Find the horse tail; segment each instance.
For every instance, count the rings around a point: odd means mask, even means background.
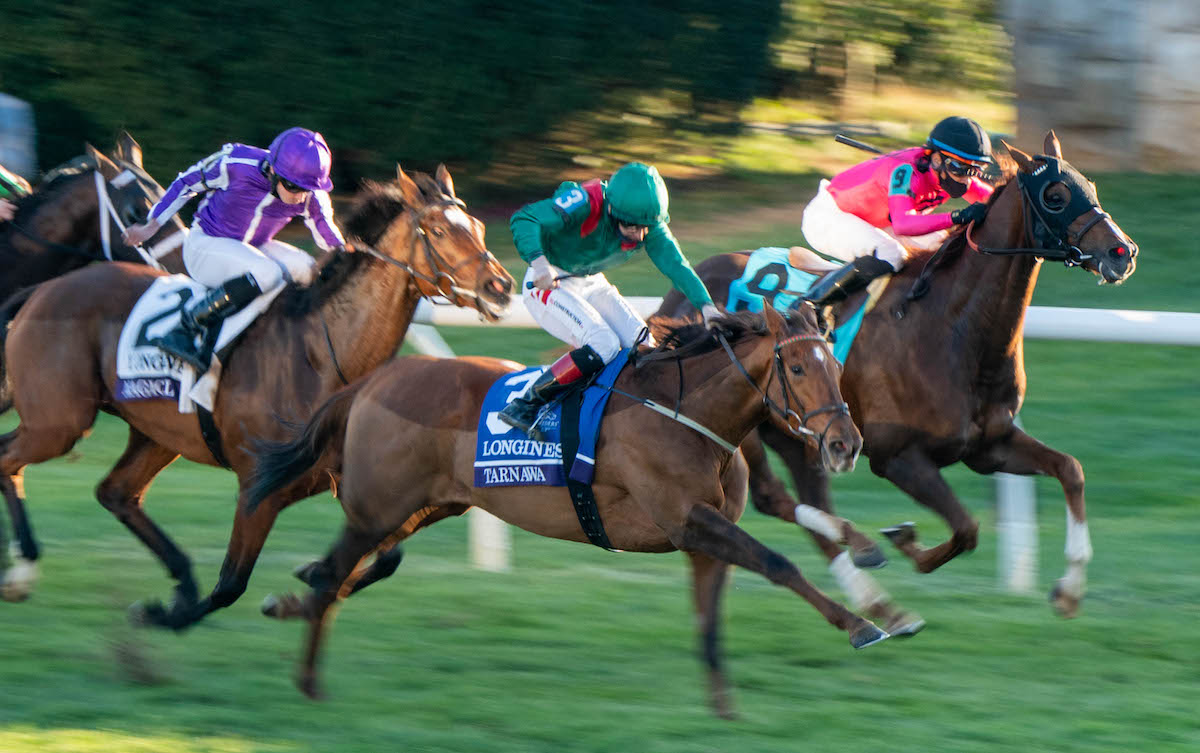
[[[255,443],[256,462],[246,488],[247,500],[245,510],[247,516],[253,515],[258,506],[265,498],[297,479],[314,466],[331,446],[340,446],[345,436],[345,430],[353,400],[367,380],[361,379],[337,391],[321,406],[291,440],[281,442],[259,441]]]
[[[5,348],[10,325],[12,320],[27,301],[37,289],[38,285],[32,285],[16,291],[0,305],[0,415],[11,409],[13,403],[11,390],[6,369]]]

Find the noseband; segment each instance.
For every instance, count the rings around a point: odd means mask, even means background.
[[[468,258],[452,266],[437,250],[420,224],[423,218],[432,211],[456,206],[465,210],[465,203],[455,197],[426,205],[419,210],[407,209],[412,229],[410,235],[410,258],[416,258],[418,241],[422,243],[426,261],[433,272],[433,276],[423,273],[407,262],[396,259],[380,251],[369,244],[356,240],[355,245],[376,258],[403,269],[413,277],[429,283],[438,292],[452,297],[451,304],[461,306],[466,302],[478,308],[483,303],[477,291],[466,290],[459,285],[455,276],[463,266],[473,262],[481,268],[495,258],[485,249],[475,258]],[[423,297],[430,298],[433,294],[422,293]]]
[[[850,415],[846,402],[826,405],[805,413],[804,404],[795,393],[786,377],[786,367],[781,352],[783,347],[794,342],[808,340],[819,342],[828,349],[828,342],[818,334],[801,334],[790,336],[776,343],[774,350],[773,367],[766,390],[759,387],[736,356],[723,333],[718,330],[716,335],[728,356],[744,377],[762,397],[763,405],[783,419],[794,435],[814,438],[823,450],[826,436],[833,423],[838,417]],[[780,406],[768,396],[767,389],[777,373],[779,377],[785,405]],[[827,423],[819,433],[807,427],[808,420],[826,413],[831,414]],[[793,410],[791,404],[794,399],[797,410]],[[793,417],[797,422],[793,426]]]

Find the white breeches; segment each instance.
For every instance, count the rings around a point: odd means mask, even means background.
[[[559,281],[557,288],[547,291],[526,287],[536,277],[531,267],[526,273],[522,289],[525,305],[537,323],[550,334],[576,348],[586,345],[591,346],[606,364],[610,362],[623,347],[631,347],[646,323],[603,274],[568,278]],[[565,273],[562,269],[551,266],[556,277]]]
[[[817,194],[805,208],[802,220],[802,232],[813,249],[823,254],[849,262],[861,256],[874,255],[899,271],[907,261],[908,253],[906,248],[937,249],[949,234],[943,230],[920,236],[898,237],[888,229],[877,228],[864,220],[839,208],[828,190],[829,180],[822,180]]]
[[[307,285],[313,281],[315,260],[308,254],[293,246],[275,240],[269,241],[258,248],[232,238],[207,236],[196,223],[186,238],[183,248],[183,259],[188,275],[209,288],[215,288],[230,279],[246,273],[251,274],[264,294],[280,286],[289,280]]]

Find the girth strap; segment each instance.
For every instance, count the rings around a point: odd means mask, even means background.
[[[590,543],[609,551],[620,551],[613,548],[608,538],[600,517],[593,490],[590,484],[582,483],[571,478],[570,473],[580,445],[580,414],[584,389],[573,389],[564,397],[561,407],[560,437],[566,485],[582,529]]]
[[[214,459],[223,467],[228,469],[232,467],[224,454],[220,433],[216,425],[212,413],[201,405],[196,404],[195,408],[202,436]]]

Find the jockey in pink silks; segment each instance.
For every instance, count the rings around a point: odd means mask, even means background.
[[[980,179],[980,174],[992,160],[990,139],[979,124],[967,118],[949,117],[936,124],[925,145],[886,154],[860,164],[821,182],[816,196],[805,208],[801,228],[812,249],[849,263],[819,279],[805,297],[819,307],[842,299],[884,274],[899,271],[907,261],[908,248],[931,249],[939,247],[952,227],[983,219],[993,187]],[[964,198],[972,204],[953,212],[939,213],[931,211],[951,198]]]

